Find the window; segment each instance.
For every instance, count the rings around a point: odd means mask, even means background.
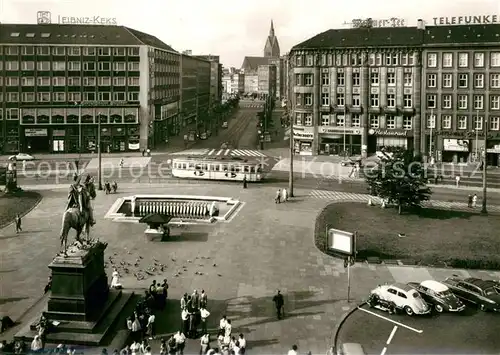
[[[412,108],[412,95],[406,94],[403,96],[403,100],[404,108]]]
[[[409,61],[408,65],[413,66],[415,62],[415,58],[414,54],[410,54],[409,57]]]
[[[19,93],[15,92],[10,92],[8,93],[7,94],[7,102],[18,102],[19,100]]]
[[[390,54],[386,54],[386,58],[385,56],[386,61],[386,65],[389,66],[391,65],[391,56]]]
[[[327,60],[326,59],[326,54],[322,54],[321,57],[321,66],[325,67],[326,65]]]
[[[17,77],[7,77],[5,80],[6,86],[19,86],[19,78]]]
[[[442,97],[442,108],[445,109],[451,109],[452,107],[452,95],[447,94],[443,94]]]
[[[404,86],[407,87],[411,87],[412,85],[412,73],[404,73]]]
[[[473,99],[474,105],[474,109],[478,110],[482,110],[484,107],[484,96],[482,95],[474,95]]]
[[[441,118],[441,125],[443,129],[451,129],[452,116],[450,115],[442,115]]]
[[[307,55],[306,58],[306,66],[313,66],[314,64],[314,60],[313,55]]]
[[[304,94],[304,104],[307,106],[312,106],[313,104],[313,97],[311,93],[308,93]]]
[[[87,56],[95,56],[96,54],[96,48],[94,47],[84,47],[83,50],[84,55]]]
[[[493,67],[500,67],[500,52],[492,52],[490,55],[490,66]]]
[[[86,86],[95,86],[96,84],[96,78],[94,77],[84,77],[83,80],[83,85]]]
[[[313,84],[313,74],[305,74],[304,77],[305,81],[304,79],[304,84],[307,86],[312,86]]]
[[[432,114],[433,115],[427,115],[427,124],[426,128],[436,128],[436,116]]]
[[[67,81],[67,85],[70,86],[81,86],[81,78],[79,77],[68,77]]]
[[[296,74],[295,77],[295,85],[300,86],[302,85],[302,74]],[[130,62],[129,64],[131,64]]]
[[[139,101],[139,93],[137,92],[128,92],[128,101]]]
[[[72,62],[68,62],[68,70],[71,71],[80,71],[81,69],[81,62],[74,61]]]
[[[357,54],[353,53],[352,55],[351,53],[351,66],[356,66],[360,63],[358,63],[358,58]]]
[[[351,126],[354,127],[360,127],[361,123],[361,121],[360,114],[352,114],[351,117]]]
[[[57,92],[53,93],[53,101],[58,102],[62,102],[66,101],[66,94],[63,92]]]
[[[391,129],[395,129],[396,127],[396,117],[392,115],[387,115],[386,118],[386,128]]]
[[[17,55],[19,54],[19,50],[17,46],[9,46],[5,47],[5,54],[8,55]]]
[[[114,92],[113,95],[113,101],[125,101],[125,93],[123,92]]]
[[[111,53],[111,51],[109,47],[99,47],[98,50],[98,55],[101,56],[109,56]]]
[[[474,74],[474,87],[477,88],[484,88],[484,74]]]
[[[428,94],[427,97],[427,108],[436,108],[437,104],[436,95],[434,94]]]
[[[374,72],[370,73],[371,82],[372,86],[378,86],[379,84],[379,73],[377,72]]]
[[[375,65],[377,66],[381,66],[382,62],[382,55],[381,53],[377,53],[376,56],[375,61]]]
[[[81,93],[79,92],[69,92],[68,95],[68,101],[71,102],[80,102],[81,100]]]
[[[37,85],[40,86],[50,86],[50,77],[37,77]]]
[[[453,85],[452,74],[446,73],[448,74],[442,74],[442,86],[445,88],[452,88]]]
[[[35,68],[35,63],[32,61],[25,61],[21,62],[21,70],[26,71],[33,71]]]
[[[116,71],[125,71],[126,69],[126,63],[124,62],[114,62],[113,65],[113,70]]]
[[[324,126],[329,126],[330,124],[330,116],[328,115],[322,115],[321,118],[321,125]]]
[[[98,80],[98,85],[101,86],[111,86],[111,78],[109,77],[99,77]]]
[[[31,92],[26,92],[22,93],[21,101],[24,102],[34,102],[35,100],[35,93]]]
[[[321,99],[322,101],[322,106],[328,106],[330,105],[329,94],[330,93],[322,93]]]
[[[403,119],[403,129],[406,130],[411,130],[412,128],[412,117],[406,116],[404,116]]]
[[[64,77],[53,77],[52,80],[52,85],[55,86],[66,86],[66,78]]]
[[[40,46],[42,47],[37,47],[37,55],[49,55],[50,53],[50,47],[46,46]]]
[[[491,130],[498,131],[500,128],[500,117],[490,117],[490,125],[489,129]]]
[[[123,77],[114,77],[113,80],[113,85],[116,86],[125,86],[126,82],[125,78]],[[122,99],[121,101],[123,101]]]
[[[330,85],[329,74],[330,73],[322,73],[322,85]]]
[[[352,95],[352,106],[355,107],[360,107],[360,103],[361,99],[360,100],[360,95]]]
[[[61,56],[65,55],[65,47],[59,46],[55,46],[57,47],[52,47],[52,55],[57,56]]]
[[[37,95],[37,101],[40,102],[50,102],[50,93],[48,92],[38,92]]]
[[[327,57],[327,64],[328,66],[332,66],[333,64],[332,54],[328,54]]]
[[[387,106],[390,108],[394,108],[396,105],[396,99],[395,94],[388,94],[387,97]]]
[[[491,95],[490,98],[490,108],[493,110],[500,110],[500,96],[498,95]]]
[[[96,97],[95,92],[84,92],[83,95],[84,95],[83,98],[84,101],[95,101],[96,99]]]
[[[388,73],[387,76],[387,83],[389,86],[393,86],[396,85],[396,74],[394,73]]]
[[[96,69],[96,63],[94,62],[84,62],[83,65],[83,70],[86,71],[95,71]]]
[[[435,88],[436,86],[436,81],[437,75],[435,74],[428,74],[427,86],[430,88]]]
[[[443,53],[442,62],[442,66],[446,68],[449,68],[453,66],[453,53]]]
[[[302,94],[298,93],[297,92],[295,96],[296,102],[296,106],[301,106],[302,104],[302,100],[303,102],[302,98],[303,98]],[[130,78],[129,79],[130,81]]]
[[[19,118],[19,110],[16,108],[11,108],[6,110],[6,119],[9,120],[18,120]]]
[[[457,121],[457,128],[461,130],[463,130],[467,129],[467,116],[458,116]]]
[[[342,59],[340,54],[337,54],[335,58],[336,66],[338,67],[342,65]]]
[[[347,66],[349,64],[348,61],[348,54],[343,54],[342,57],[342,64],[343,66]]]
[[[464,68],[469,66],[468,59],[468,53],[459,53],[459,55],[458,66]]]
[[[394,53],[393,55],[392,53],[392,65],[396,66],[399,65],[399,55],[398,53]]]
[[[118,48],[113,48],[113,55],[116,56],[125,56],[126,54],[125,48],[123,47],[116,47]]]
[[[379,128],[379,116],[377,115],[370,115],[369,118],[370,128]]]
[[[337,114],[336,119],[336,125],[342,127],[346,126],[345,125],[345,116],[340,114]]]
[[[109,62],[99,62],[98,65],[98,70],[101,71],[109,71],[111,67]]]
[[[19,69],[19,62],[17,61],[9,61],[5,62],[5,69],[8,71],[18,71]]]
[[[482,130],[483,128],[483,122],[484,120],[482,116],[474,116],[473,119],[474,126],[474,130]]]
[[[358,73],[353,73],[352,76],[352,85],[355,86],[360,86],[360,73],[356,72]]]
[[[474,67],[484,67],[484,53],[474,53]]]
[[[295,124],[298,125],[302,125],[302,120],[303,114],[301,113],[296,113],[295,118]]]
[[[427,66],[432,68],[437,67],[437,53],[428,53],[427,58]]]
[[[137,62],[128,62],[128,70],[131,71],[139,71],[139,63]]]
[[[312,113],[306,113],[304,116],[304,122],[305,126],[312,126],[313,118],[313,117]]]
[[[110,101],[111,97],[110,93],[108,92],[100,92],[99,91],[97,100],[100,101]]]
[[[337,93],[336,102],[337,100],[337,106],[345,106],[345,95],[342,93]]]
[[[500,74],[491,74],[490,80],[491,82],[490,84],[491,88],[500,88]]]
[[[468,96],[466,95],[458,95],[458,108],[460,109],[464,109],[464,110],[468,108]]]
[[[467,88],[468,84],[468,74],[459,74],[458,83],[459,84],[459,88]]]
[[[345,75],[342,71],[342,73],[338,72],[340,73],[337,73],[337,85],[340,86],[344,86],[345,84]]]
[[[22,77],[21,80],[21,86],[35,86],[35,78],[33,77]]]
[[[64,62],[52,62],[52,70],[55,71],[65,71],[66,69],[66,63]]]
[[[37,64],[37,70],[40,71],[49,71],[50,69],[50,62],[48,61],[38,61]]]
[[[79,47],[68,47],[67,50],[68,56],[80,56],[81,54],[81,48]]]
[[[373,107],[379,107],[379,95],[377,94],[371,94],[370,97],[370,106]]]
[[[128,85],[131,86],[139,86],[139,77],[128,77]]]

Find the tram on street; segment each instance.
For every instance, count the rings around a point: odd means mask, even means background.
[[[197,157],[188,156],[184,157],[177,157],[172,160],[171,166],[172,176],[179,178],[214,180],[242,181],[246,178],[246,182],[255,182],[263,180],[263,165],[259,159],[254,157],[222,156],[201,156]]]

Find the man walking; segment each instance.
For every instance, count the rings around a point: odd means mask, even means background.
[[[206,310],[205,306],[201,306],[200,311],[201,322],[202,334],[207,334],[207,319],[210,315],[210,312]]]
[[[15,220],[16,233],[22,232],[21,221],[22,223],[20,214],[17,214]]]
[[[284,299],[282,293],[281,295],[280,290],[278,290],[276,295],[273,297],[273,301],[275,304],[278,319],[281,319],[282,317],[284,303]]]

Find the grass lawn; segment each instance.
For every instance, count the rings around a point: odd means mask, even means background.
[[[377,206],[369,206],[359,203],[333,203],[325,208],[318,217],[316,223],[315,243],[320,250],[326,251],[326,240],[325,231],[327,225],[333,228],[353,232],[358,231],[357,245],[358,257],[362,259],[375,256],[384,259],[410,260],[425,265],[447,265],[451,267],[466,268],[500,269],[500,218],[496,216],[482,216],[478,213],[433,209],[422,209],[416,214],[408,214],[398,215],[397,210],[393,208],[383,209]],[[407,235],[401,238],[399,233]]]
[[[0,229],[12,222],[15,218],[18,213],[22,216],[39,202],[42,197],[39,193],[31,191],[21,191],[11,195],[0,192]]]

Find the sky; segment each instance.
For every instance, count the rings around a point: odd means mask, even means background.
[[[281,49],[281,54],[285,54],[295,45],[317,34],[333,28],[348,28],[344,23],[357,18],[389,19],[394,17],[404,19],[409,26],[414,26],[419,17],[431,24],[434,17],[482,15],[500,15],[500,0],[383,0],[379,1],[363,0],[350,0],[343,3],[333,0],[143,0],[0,0],[0,23],[36,23],[37,11],[51,11],[53,20],[56,16],[98,16],[106,18],[116,18],[119,25],[124,25],[154,35],[178,51],[192,50],[193,54],[207,54],[220,55],[222,64],[226,67],[240,68],[245,56],[262,56],[263,50],[272,18]]]

